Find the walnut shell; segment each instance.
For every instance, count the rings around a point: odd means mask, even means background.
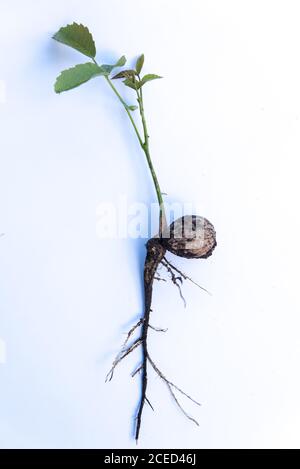
[[[210,256],[217,244],[216,239],[216,233],[213,225],[204,217],[193,215],[186,215],[172,222],[168,229],[169,233],[165,232],[161,242],[166,249],[178,256],[189,258],[206,258]]]

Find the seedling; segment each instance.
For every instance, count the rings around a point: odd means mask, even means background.
[[[163,197],[155,170],[150,156],[149,139],[144,107],[144,100],[143,91],[146,84],[161,77],[155,74],[142,74],[144,63],[144,55],[139,56],[134,68],[125,69],[126,59],[123,55],[115,64],[99,64],[96,60],[96,47],[92,36],[87,27],[74,23],[62,28],[52,37],[57,41],[73,48],[89,58],[89,61],[64,71],[58,76],[55,85],[55,92],[59,93],[67,91],[77,87],[95,77],[102,77],[116,96],[127,114],[141,148],[145,155],[154,185],[159,206],[158,234],[149,240],[146,245],[146,257],[144,267],[144,311],[142,316],[139,320],[129,331],[120,352],[115,359],[106,379],[110,381],[114,375],[115,367],[137,348],[142,348],[142,360],[131,376],[141,375],[141,395],[136,416],[135,439],[139,440],[143,411],[145,402],[153,409],[147,396],[148,374],[148,364],[165,384],[169,390],[175,402],[186,417],[198,425],[197,421],[184,410],[177,397],[176,392],[184,396],[196,404],[201,405],[167,378],[160,370],[152,359],[147,346],[147,341],[149,329],[162,332],[166,330],[153,327],[150,323],[153,283],[155,279],[161,279],[157,272],[158,266],[163,266],[178,289],[183,300],[181,286],[183,280],[194,281],[171,263],[166,256],[168,251],[178,256],[188,258],[206,258],[211,255],[216,245],[216,235],[213,225],[205,218],[194,215],[181,217],[168,225]],[[136,98],[137,105],[127,103],[115,85],[116,80],[122,80],[123,85],[131,89]],[[142,124],[139,126],[135,117],[137,110]],[[138,338],[129,343],[136,331],[139,331]]]

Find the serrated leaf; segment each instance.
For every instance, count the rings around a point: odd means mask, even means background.
[[[144,54],[143,54],[137,59],[136,66],[136,71],[138,75],[139,75],[142,69],[144,62]]]
[[[91,58],[95,58],[96,54],[96,49],[92,34],[90,32],[87,27],[86,27],[81,24],[74,23],[61,28],[52,38],[57,41],[75,49],[85,55]]]
[[[128,109],[132,111],[136,111],[134,110],[138,109],[138,106],[134,105],[130,105],[129,107],[128,105]]]
[[[104,75],[105,73],[102,68],[95,64],[90,62],[86,63],[77,65],[75,67],[65,70],[57,77],[55,85],[55,92],[60,93],[77,87],[95,77],[100,75]]]
[[[144,76],[141,81],[142,83],[142,87],[146,82],[151,81],[157,79],[159,79],[163,77],[153,74],[148,74]]]
[[[128,69],[130,70],[124,70],[113,76],[112,79],[129,78],[135,76],[135,70],[134,70]]]

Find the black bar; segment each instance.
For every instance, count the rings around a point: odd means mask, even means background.
[[[232,456],[233,451],[242,453],[242,461],[249,461],[244,457],[258,456],[261,461],[264,456],[268,458],[273,454],[284,453],[285,457],[288,450],[281,451],[269,449],[247,449],[243,450],[225,449],[126,449],[69,450],[68,449],[62,450],[44,450],[40,449],[36,450],[6,450],[0,450],[0,459],[2,467],[7,466],[17,464],[20,469],[28,463],[33,467],[43,468],[49,464],[53,469],[53,464],[68,465],[87,465],[99,468],[99,464],[103,467],[108,467],[114,465],[121,467],[139,467],[142,465],[147,465],[151,468],[154,464],[163,465],[198,467],[202,466],[207,463],[215,463],[216,457],[220,459],[222,468],[228,455]]]

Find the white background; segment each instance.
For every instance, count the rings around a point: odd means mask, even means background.
[[[61,26],[76,20],[89,26],[96,40],[99,61],[111,61],[126,53],[132,66],[138,54],[145,52],[145,71],[163,75],[164,79],[148,84],[145,96],[153,158],[167,201],[194,202],[200,214],[209,218],[217,228],[218,248],[206,262],[169,258],[212,292],[210,297],[188,283],[183,288],[189,305],[184,309],[175,287],[169,283],[155,284],[153,324],[169,328],[167,335],[152,333],[149,347],[157,363],[167,376],[203,403],[200,409],[182,400],[188,410],[200,421],[199,429],[182,416],[161,381],[151,374],[148,394],[156,413],[146,406],[139,447],[178,448],[300,447],[300,386],[299,369],[300,353],[299,246],[300,52],[299,1],[161,0],[62,1],[0,0],[0,79],[7,98],[0,103],[0,234],[0,338],[6,342],[7,364],[0,364],[0,445],[4,448],[133,448],[132,427],[139,394],[139,380],[129,376],[139,359],[138,352],[121,365],[111,383],[105,385],[104,378],[127,330],[142,313],[142,271],[145,252],[143,239],[101,240],[96,237],[96,208],[103,201],[117,202],[121,196],[148,204],[156,198],[145,162],[123,110],[101,78],[60,96],[53,94],[54,77],[63,69],[86,60],[82,55],[53,41],[50,36]]]

